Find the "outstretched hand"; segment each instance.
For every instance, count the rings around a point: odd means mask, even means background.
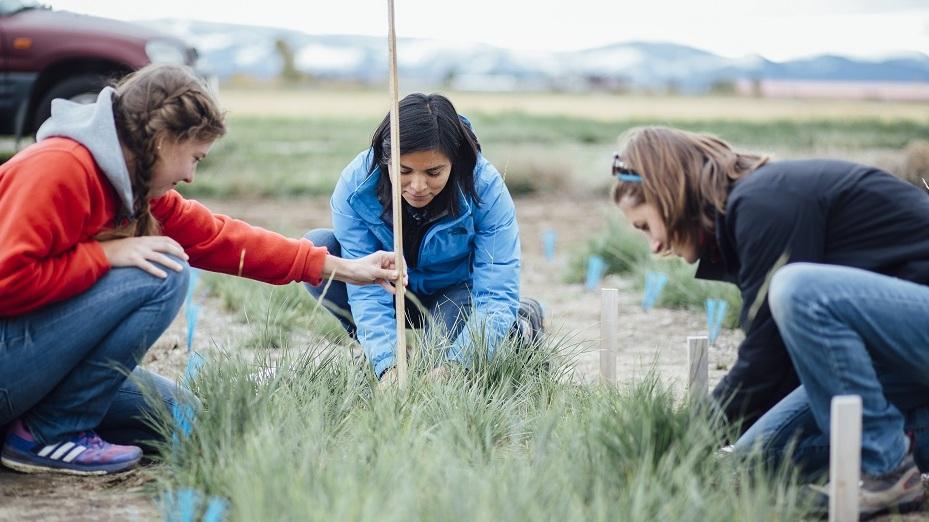
[[[396,293],[395,285],[401,281],[401,276],[396,267],[395,256],[392,252],[378,251],[364,257],[351,260],[328,256],[325,263],[323,273],[324,278],[331,277],[338,280],[357,285],[378,284],[392,294]],[[402,285],[407,285],[407,275],[404,271],[402,275]]]
[[[109,263],[113,267],[137,267],[155,276],[164,279],[168,274],[154,263],[178,272],[183,271],[183,266],[168,255],[187,261],[188,256],[178,242],[168,236],[143,236],[101,241],[100,244]]]

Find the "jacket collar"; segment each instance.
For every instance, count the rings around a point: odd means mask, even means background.
[[[384,207],[377,198],[377,185],[383,170],[379,166],[362,181],[348,198],[348,203],[363,220],[372,225],[381,224],[385,222],[383,218]],[[457,196],[459,203],[460,215],[455,217],[460,218],[469,215],[472,211],[470,202],[459,188]]]

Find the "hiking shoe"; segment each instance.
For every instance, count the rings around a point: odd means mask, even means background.
[[[532,298],[524,298],[520,300],[517,316],[517,319],[513,327],[513,333],[523,346],[537,346],[541,341],[544,331],[544,314],[541,304],[536,300]]]
[[[141,458],[143,452],[139,447],[118,445],[107,443],[92,431],[79,433],[65,440],[53,444],[43,445],[37,441],[22,422],[18,420],[13,423],[6,437],[0,456],[0,463],[15,470],[26,473],[53,472],[80,475],[101,475],[125,471],[135,466]]]
[[[871,476],[863,473],[859,486],[859,514],[863,520],[875,515],[890,511],[903,513],[921,507],[924,493],[920,472],[915,464],[912,453],[908,452],[898,466],[890,472],[881,476]],[[808,485],[808,487],[814,496],[813,503],[817,512],[821,514],[828,514],[829,498],[829,484],[825,486]]]

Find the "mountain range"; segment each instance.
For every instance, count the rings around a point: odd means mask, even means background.
[[[702,92],[740,80],[768,80],[915,83],[929,83],[929,55],[917,51],[871,60],[831,55],[825,55],[776,63],[758,55],[730,58],[682,45],[658,42],[624,42],[586,50],[559,52],[532,52],[507,49],[479,43],[456,43],[424,39],[400,38],[397,45],[399,74],[406,85],[442,85],[465,90],[588,89],[647,89]],[[314,35],[286,29],[173,19],[163,19],[143,23],[178,35],[195,45],[201,54],[201,67],[223,79],[238,75],[261,79],[275,78],[283,72],[286,53],[290,55],[296,73],[318,79],[380,85],[387,76],[387,38],[355,35]]]

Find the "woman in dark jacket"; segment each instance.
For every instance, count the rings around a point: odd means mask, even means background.
[[[612,197],[630,222],[649,236],[653,252],[673,253],[692,263],[699,261],[696,277],[732,282],[740,288],[743,302],[740,318],[747,337],[739,348],[737,363],[713,391],[713,399],[729,419],[749,428],[735,445],[738,451],[758,445],[775,461],[785,454],[790,440],[796,440],[792,458],[808,471],[823,470],[828,462],[828,436],[831,397],[838,395],[858,394],[863,400],[862,514],[908,504],[922,497],[917,463],[929,470],[929,442],[923,434],[913,445],[905,433],[929,430],[929,330],[929,198],[919,189],[873,167],[832,160],[772,161],[763,155],[735,153],[728,144],[712,136],[665,128],[640,128],[624,134],[612,168],[617,180]]]

